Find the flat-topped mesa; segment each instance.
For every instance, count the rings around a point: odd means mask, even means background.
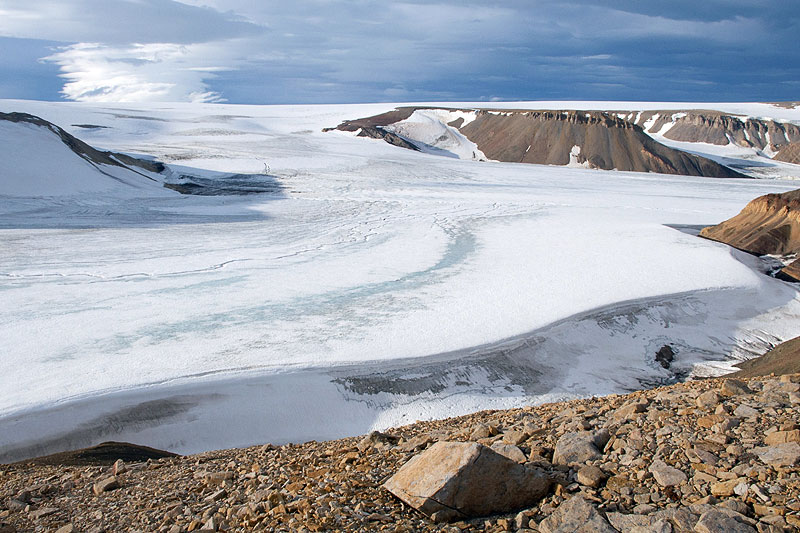
[[[525,110],[453,109],[422,107],[405,107],[371,117],[345,121],[335,129],[357,133],[361,136],[378,137],[397,145],[409,144],[415,148],[453,156],[509,162],[569,166],[609,170],[645,172],[727,178],[743,178],[747,176],[706,158],[665,146],[647,135],[640,126],[616,113],[574,110]]]
[[[665,111],[627,112],[619,115],[643,127],[647,133],[660,134],[670,140],[689,142],[699,142],[720,145],[732,144],[775,152],[792,143],[800,142],[800,126],[789,122],[779,122],[774,120],[739,116],[710,110],[694,110],[678,111],[671,110]]]
[[[757,198],[748,203],[738,215],[715,226],[704,228],[699,235],[703,237],[725,243],[742,250],[759,255],[768,254],[786,255],[800,252],[800,189],[780,194],[768,194]],[[800,264],[795,261],[780,272],[792,279],[800,280]]]

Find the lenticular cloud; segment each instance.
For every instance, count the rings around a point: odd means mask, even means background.
[[[43,60],[58,64],[62,72],[61,76],[67,80],[61,92],[65,98],[78,101],[105,102],[185,101],[204,102],[220,102],[224,100],[219,93],[209,90],[206,80],[214,76],[213,71],[219,71],[221,67],[203,64],[203,45],[184,45],[169,43],[134,44],[114,47],[93,43],[79,43],[61,49]]]

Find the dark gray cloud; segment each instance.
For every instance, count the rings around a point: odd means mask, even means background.
[[[763,100],[800,99],[800,52],[795,44],[800,26],[800,12],[790,4],[755,0],[724,0],[655,2],[584,0],[568,2],[508,0],[490,3],[475,0],[428,2],[381,2],[370,0],[305,0],[293,3],[255,2],[248,0],[77,0],[58,3],[64,8],[55,15],[60,27],[39,33],[29,14],[50,2],[6,0],[0,11],[0,35],[47,38],[72,43],[100,43],[90,46],[76,44],[50,56],[67,80],[64,92],[70,98],[213,99],[221,96],[232,102],[252,103],[512,99]],[[8,2],[16,4],[9,19]],[[79,14],[92,7],[94,15]]]

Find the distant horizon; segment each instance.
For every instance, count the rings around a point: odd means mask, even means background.
[[[0,15],[0,98],[49,101],[134,102],[160,101],[276,105],[464,101],[487,102],[575,100],[659,102],[788,102],[800,100],[800,48],[791,45],[800,33],[800,11],[792,5],[777,5],[767,0],[712,0],[702,3],[680,0],[664,5],[621,0],[611,6],[604,0],[540,1],[504,0],[487,5],[476,0],[403,1],[389,4],[368,0],[303,0],[290,6],[241,0],[65,0],[55,7],[44,0],[4,0]]]

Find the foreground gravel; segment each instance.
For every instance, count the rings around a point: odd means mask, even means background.
[[[486,411],[447,420],[422,422],[366,437],[208,452],[196,455],[103,466],[0,465],[0,533],[27,531],[89,532],[156,531],[175,533],[191,531],[648,531],[797,531],[800,525],[800,374],[777,377],[694,381],[651,390],[503,411]],[[477,441],[521,462],[532,463],[549,472],[555,481],[548,495],[535,507],[506,515],[468,519],[453,523],[434,523],[380,488],[404,463],[436,441]],[[599,448],[583,455],[567,448],[586,435],[605,435]]]

